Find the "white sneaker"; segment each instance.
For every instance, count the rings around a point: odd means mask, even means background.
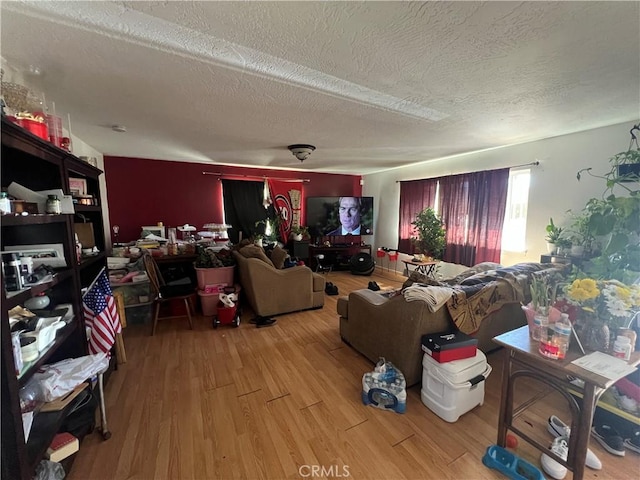
[[[548,475],[557,480],[562,480],[566,475],[568,469],[546,454],[541,454],[541,464],[544,470]],[[569,437],[565,436],[561,436],[554,439],[550,448],[551,451],[566,460],[568,455],[568,443]]]
[[[548,420],[548,431],[555,437],[563,436],[570,437],[571,430],[569,426],[556,416],[552,415]],[[602,470],[602,463],[592,450],[589,448],[587,451],[585,465],[590,468],[596,470]]]

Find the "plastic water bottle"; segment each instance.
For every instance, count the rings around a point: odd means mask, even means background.
[[[534,327],[532,333],[532,339],[536,341],[540,341],[543,333],[545,333],[548,326],[548,316],[544,315],[540,313],[536,313],[534,317]]]
[[[558,359],[564,359],[568,350],[570,342],[572,329],[568,314],[562,313],[560,319],[556,323],[554,329],[553,342],[558,348]]]

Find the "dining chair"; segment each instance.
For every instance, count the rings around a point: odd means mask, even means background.
[[[183,300],[189,323],[191,329],[193,329],[192,314],[194,310],[192,299],[195,293],[195,288],[192,284],[184,285],[167,285],[155,260],[151,254],[145,252],[144,257],[144,264],[153,289],[154,301],[154,313],[152,331],[151,335],[154,335],[157,327],[161,305],[178,300]],[[173,315],[171,316],[162,316],[165,319],[182,317],[184,315]]]

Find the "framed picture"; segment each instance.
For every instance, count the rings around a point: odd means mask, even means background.
[[[17,253],[21,257],[31,257],[33,261],[33,268],[43,264],[54,268],[62,268],[67,266],[67,263],[64,254],[63,244],[39,244],[35,245],[28,245],[6,246],[3,253]]]
[[[143,234],[146,232],[158,236],[162,238],[166,238],[165,235],[165,228],[166,227],[162,226],[152,225],[154,226],[142,226],[141,238],[144,238]]]
[[[73,197],[77,197],[87,195],[87,184],[86,179],[81,178],[77,178],[69,177],[69,186],[70,192]]]

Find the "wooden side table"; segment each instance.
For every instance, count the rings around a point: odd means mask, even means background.
[[[427,276],[433,277],[435,272],[435,267],[439,262],[434,261],[424,262],[417,262],[410,260],[401,260],[405,265],[406,272],[408,277],[410,273],[409,266],[410,265],[414,266],[416,272],[421,273]]]
[[[583,478],[591,427],[596,404],[599,398],[606,390],[623,376],[611,380],[570,363],[583,355],[579,352],[570,350],[564,360],[549,360],[538,353],[539,342],[531,340],[527,326],[514,330],[493,338],[495,342],[504,347],[505,358],[502,376],[502,392],[499,416],[497,444],[506,447],[506,435],[508,430],[513,431],[530,444],[551,457],[572,471],[574,480],[579,480]],[[568,456],[566,461],[549,450],[547,445],[543,445],[513,424],[513,420],[529,406],[528,402],[514,408],[514,381],[519,378],[537,380],[557,390],[568,401],[572,416]],[[571,385],[568,376],[584,381],[582,407],[579,406],[569,391]],[[628,364],[634,366],[640,365],[640,352],[634,352]]]

